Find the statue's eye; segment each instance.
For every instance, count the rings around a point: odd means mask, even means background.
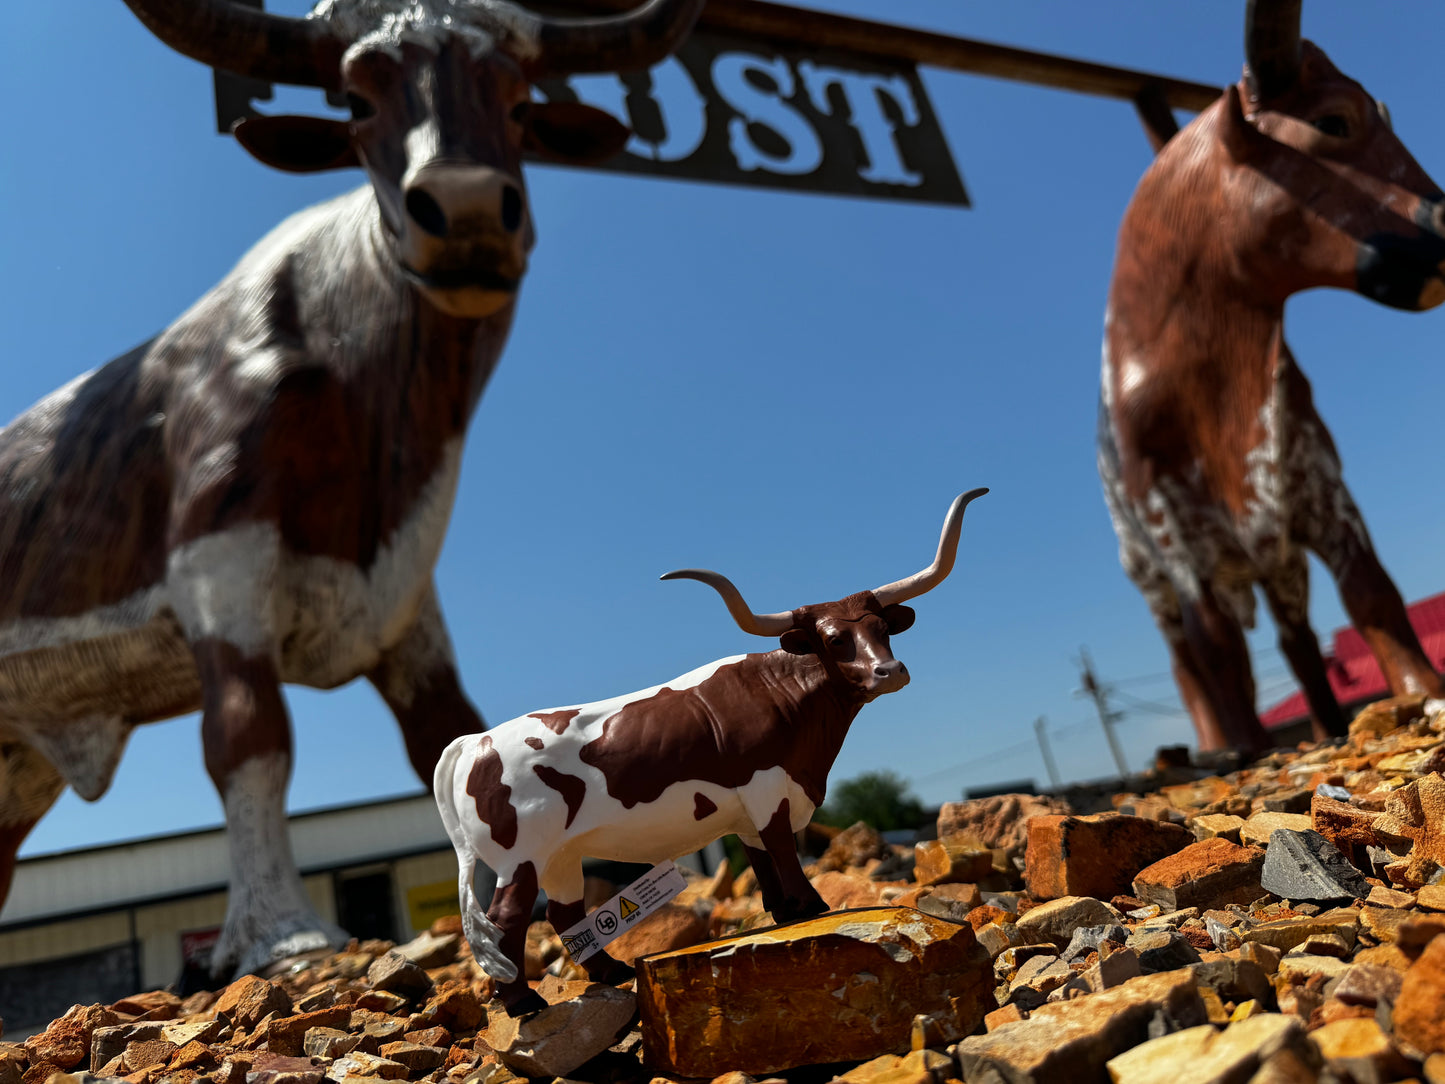
[[[362,120],[370,118],[376,114],[376,109],[372,103],[365,98],[355,93],[347,93],[346,100],[353,120]]]
[[[1351,133],[1351,127],[1349,121],[1344,116],[1336,114],[1328,114],[1314,120],[1312,124],[1318,131],[1331,137],[1343,139],[1348,138]]]
[[[841,648],[847,645],[850,639],[847,636],[840,634],[836,634],[828,638],[828,645],[833,648]]]

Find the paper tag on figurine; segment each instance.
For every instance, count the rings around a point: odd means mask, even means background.
[[[657,866],[592,912],[585,919],[560,934],[562,943],[575,962],[581,963],[677,896],[686,887],[687,881],[674,862],[669,860]]]

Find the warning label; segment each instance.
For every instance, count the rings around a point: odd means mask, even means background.
[[[687,884],[686,880],[673,861],[667,861],[657,866],[598,908],[577,924],[560,934],[564,946],[575,961],[580,963],[602,949],[607,944],[677,896]]]

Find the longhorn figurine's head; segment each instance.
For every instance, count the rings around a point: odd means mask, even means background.
[[[125,0],[138,17],[170,47],[204,63],[268,82],[317,87],[344,94],[352,112],[350,121],[290,116],[255,117],[239,122],[233,134],[254,157],[280,169],[305,172],[361,165],[369,174],[387,239],[405,276],[434,306],[453,316],[481,318],[501,310],[515,298],[535,236],[520,166],[524,150],[575,163],[605,160],[621,150],[630,132],[612,116],[582,104],[532,102],[529,87],[539,79],[576,73],[644,69],[669,55],[690,29],[704,0],[650,0],[634,11],[614,18],[547,19],[504,0],[320,0],[308,18],[293,18],[253,9],[236,0]]]
[[[817,656],[828,670],[842,679],[864,702],[902,688],[910,681],[907,669],[891,652],[889,637],[913,626],[915,611],[904,603],[929,591],[943,581],[953,568],[966,505],[989,490],[981,487],[956,497],[947,514],[933,564],[902,580],[833,602],[810,605],[785,613],[754,614],[737,589],[725,576],[709,570],[685,569],[664,574],[662,580],[693,579],[710,585],[721,595],[735,621],[745,633],[779,638],[782,649],[793,654]]]

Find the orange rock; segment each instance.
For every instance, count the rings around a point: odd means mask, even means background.
[[[270,1013],[290,1014],[292,1006],[291,997],[278,985],[253,975],[247,975],[238,979],[226,988],[214,1004],[214,1010],[218,1016],[225,1016],[240,1028],[252,1029]]]
[[[908,1051],[914,1017],[927,1014],[953,1040],[972,1032],[994,1006],[992,964],[969,928],[905,908],[877,908],[824,916],[644,959],[639,964],[637,988],[645,1061],[652,1070],[674,1076],[711,1077],[733,1069],[756,1075],[802,1065],[859,1060]]]
[[[1445,1003],[1445,936],[1436,936],[1405,974],[1400,993],[1394,1009],[1394,1026],[1398,1036],[1425,1054],[1445,1052],[1445,1014],[1440,1009]]]
[[[882,902],[881,887],[876,883],[866,878],[835,871],[820,873],[812,879],[812,883],[831,910],[878,906]]]
[[[1197,842],[1139,871],[1133,882],[1134,894],[1147,902],[1156,903],[1166,911],[1195,906],[1205,908],[1247,903],[1264,895],[1259,879],[1266,853],[1258,848],[1235,845],[1221,838],[1212,838]]]
[[[921,842],[915,845],[915,880],[920,886],[947,883],[976,882],[989,876],[993,867],[992,853],[976,836],[954,835],[941,839]]]
[[[1191,831],[1179,825],[1133,816],[1106,813],[1079,817],[1040,816],[1029,821],[1025,879],[1031,895],[1041,900],[1072,896],[1091,896],[1106,900],[1128,891],[1132,880],[1139,871],[1195,842]]]
[[[32,1068],[37,1065],[48,1064],[60,1070],[69,1070],[88,1059],[92,1034],[96,1028],[113,1026],[119,1023],[119,1018],[109,1009],[99,1005],[83,1006],[75,1005],[61,1017],[52,1022],[44,1032],[25,1040],[24,1048]]]

